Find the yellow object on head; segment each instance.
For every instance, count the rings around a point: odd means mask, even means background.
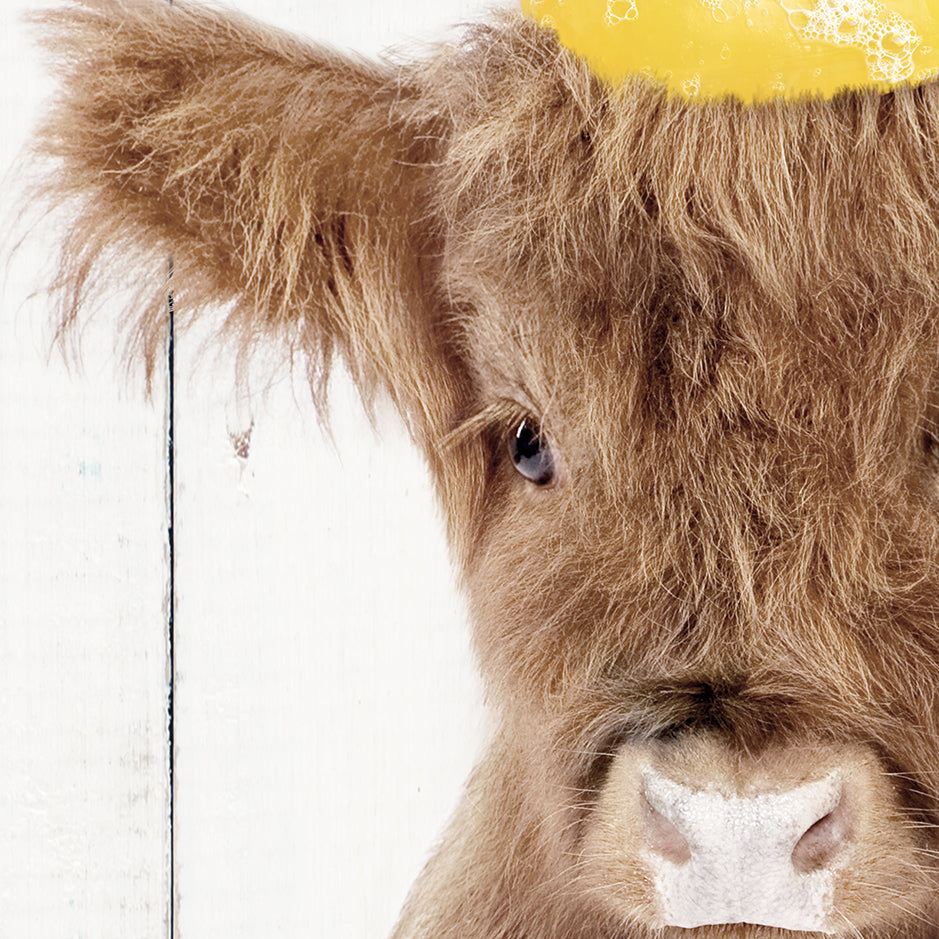
[[[562,44],[585,59],[599,78],[614,84],[631,75],[641,74],[690,99],[718,99],[732,95],[747,103],[779,97],[794,98],[808,94],[828,97],[845,88],[875,88],[884,90],[902,83],[922,81],[939,72],[939,0],[671,0],[521,0],[524,13],[533,20],[555,30]]]

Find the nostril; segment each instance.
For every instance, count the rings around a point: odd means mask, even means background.
[[[676,864],[683,864],[691,859],[691,852],[688,842],[674,824],[652,806],[644,794],[640,792],[640,806],[646,845],[652,852]]]
[[[687,929],[724,924],[746,924],[799,932],[840,933],[850,895],[869,887],[858,879],[860,867],[869,860],[875,806],[890,809],[889,801],[873,802],[872,790],[879,781],[877,764],[865,752],[863,764],[851,754],[828,756],[828,773],[815,751],[760,754],[751,767],[744,757],[717,754],[703,748],[703,759],[683,765],[667,750],[662,762],[671,757],[678,771],[661,772],[658,766],[643,767],[627,782],[636,786],[629,819],[629,846],[641,845],[639,858],[652,880],[651,898],[657,905],[656,925]],[[685,780],[694,772],[705,779],[690,786]],[[727,934],[752,935],[747,928]]]
[[[831,862],[852,840],[852,831],[850,805],[846,796],[843,792],[840,799],[834,808],[816,821],[803,834],[792,851],[792,863],[794,868],[801,873],[806,873],[827,867]]]

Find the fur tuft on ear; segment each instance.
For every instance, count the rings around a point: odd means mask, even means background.
[[[90,309],[105,283],[131,276],[137,292],[132,347],[152,366],[165,337],[168,259],[172,259],[176,324],[183,327],[207,307],[225,308],[223,333],[234,337],[245,355],[263,338],[272,337],[306,356],[312,385],[321,402],[333,353],[343,354],[367,402],[376,391],[387,391],[419,437],[446,421],[446,405],[456,382],[434,267],[439,236],[429,206],[430,181],[448,126],[423,105],[420,83],[404,71],[311,46],[239,15],[185,3],[79,0],[31,16],[62,88],[35,140],[33,157],[53,161],[42,192],[47,205],[68,212],[55,286],[62,330]]]

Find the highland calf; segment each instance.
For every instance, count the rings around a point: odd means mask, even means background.
[[[414,890],[395,934],[401,939],[615,939],[674,935],[780,937],[808,932],[912,939],[939,932],[939,83],[759,105],[686,102],[639,78],[610,89],[547,30],[509,14],[412,64],[371,64],[306,45],[243,18],[184,3],[80,0],[34,18],[61,75],[62,92],[35,142],[37,157],[53,161],[46,197],[73,208],[57,285],[64,323],[79,316],[110,269],[136,262],[146,287],[134,336],[149,357],[163,344],[166,257],[172,256],[179,325],[208,307],[226,308],[225,330],[247,351],[267,337],[305,355],[314,392],[321,397],[332,356],[343,357],[365,397],[390,395],[431,466],[473,618],[476,652],[502,724],[444,840]]]

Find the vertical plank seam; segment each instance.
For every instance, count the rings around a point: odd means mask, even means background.
[[[168,338],[167,347],[167,407],[168,411],[166,445],[168,500],[167,538],[168,554],[167,654],[168,662],[167,715],[168,757],[168,845],[169,888],[168,939],[175,939],[176,885],[175,830],[175,754],[174,700],[175,682],[175,534],[174,530],[175,514],[175,352],[174,295],[171,286],[167,293]],[[173,260],[170,256],[168,263],[168,283],[172,284]]]
[[[174,693],[175,689],[175,546],[174,533],[175,511],[175,454],[174,445],[175,423],[175,353],[174,296],[172,288],[173,260],[172,255],[168,260],[168,282],[167,305],[168,327],[168,390],[167,465],[169,496],[168,518],[169,592],[167,627],[168,686],[167,693],[168,776],[169,899],[168,924],[168,939],[176,939],[176,867],[175,844],[175,759]],[[168,0],[171,8],[174,0]]]

